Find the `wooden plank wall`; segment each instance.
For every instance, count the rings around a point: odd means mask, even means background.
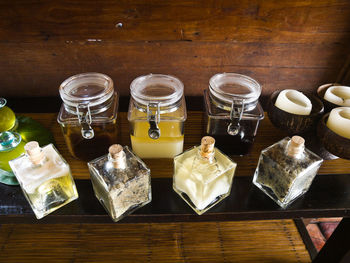
[[[236,72],[250,75],[263,84],[263,95],[267,96],[275,89],[295,88],[311,92],[320,84],[331,82],[348,75],[342,69],[345,65],[350,49],[350,0],[299,0],[283,1],[261,0],[209,0],[205,1],[189,0],[132,0],[101,0],[97,1],[67,0],[34,1],[30,0],[2,0],[0,6],[0,95],[5,97],[32,96],[58,96],[58,85],[66,78],[74,74],[91,71],[101,72],[110,75],[122,95],[128,95],[130,82],[139,75],[150,73],[162,73],[175,75],[184,82],[186,95],[200,96],[207,85],[209,78],[217,72]]]

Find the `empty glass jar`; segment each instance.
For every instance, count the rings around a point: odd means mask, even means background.
[[[112,79],[106,75],[98,73],[85,73],[72,76],[63,82],[59,88],[60,95],[63,101],[63,103],[57,119],[61,127],[66,143],[71,154],[76,158],[86,161],[88,161],[104,154],[110,145],[117,142],[117,122],[118,96],[114,89]]]
[[[184,131],[184,122],[186,119],[186,107],[183,92],[184,87],[182,82],[173,76],[157,74],[150,74],[136,78],[130,85],[131,97],[129,106],[128,119],[130,123],[130,130],[132,149],[140,158],[172,158],[183,151]]]
[[[209,88],[204,91],[205,117],[205,134],[215,138],[217,147],[221,149],[227,154],[242,155],[249,153],[252,147],[259,123],[264,117],[263,109],[258,101],[261,91],[261,87],[259,83],[253,79],[244,75],[233,73],[221,73],[213,76],[209,82]]]

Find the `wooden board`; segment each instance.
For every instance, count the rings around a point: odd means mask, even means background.
[[[219,72],[235,72],[248,75],[259,81],[263,86],[262,96],[267,96],[277,89],[296,88],[310,93],[322,84],[342,80],[344,74],[339,73],[346,62],[346,58],[349,52],[350,36],[349,26],[350,2],[330,0],[314,1],[309,0],[287,1],[252,1],[248,0],[200,1],[191,0],[171,1],[113,1],[109,0],[93,1],[54,1],[15,0],[0,2],[0,46],[2,61],[0,65],[1,95],[8,97],[58,96],[58,87],[66,78],[74,74],[91,71],[105,73],[112,77],[119,92],[123,95],[128,95],[130,82],[137,76],[150,73],[161,73],[175,75],[185,83],[185,95],[201,96],[211,76]]]
[[[348,51],[348,46],[343,44],[305,44],[223,43],[219,42],[201,43],[196,42],[136,43],[86,43],[58,44],[49,42],[37,44],[25,43],[0,45],[3,60],[0,73],[3,92],[2,96],[13,97],[58,96],[58,87],[64,80],[72,75],[84,72],[100,72],[109,75],[114,81],[116,90],[122,95],[129,95],[129,87],[132,80],[138,76],[153,73],[171,74],[177,77],[185,84],[185,95],[190,96],[201,96],[204,89],[208,87],[209,79],[215,74],[221,72],[234,72],[250,76],[257,80],[262,86],[262,97],[268,96],[275,90],[288,89],[298,89],[310,93],[316,91],[317,87],[325,83],[335,82],[344,62],[344,53]]]
[[[99,225],[89,224],[35,225],[0,225],[0,242],[1,262],[36,262],[40,261],[47,262],[258,262],[262,263],[281,262],[311,262],[308,254],[292,220],[270,221],[219,222],[205,223],[189,223],[141,224],[132,225],[124,224],[107,224]]]
[[[14,1],[2,1],[0,11],[0,36],[1,42],[25,42],[32,43],[44,41],[87,41],[91,42],[114,41],[134,42],[139,41],[206,41],[303,43],[334,43],[345,36],[349,37],[347,30],[349,23],[350,6],[347,0],[326,0],[318,1],[304,0],[279,2],[273,1],[226,0],[220,1],[213,0],[205,1],[186,0],[178,1],[168,1],[156,0],[148,1],[136,0],[131,2],[126,0],[116,2],[111,0],[92,1],[70,0],[59,1],[29,0],[18,0]]]
[[[271,145],[287,135],[274,127],[266,115],[259,127],[255,143],[251,153],[243,157],[231,156],[238,164],[235,176],[253,176],[261,150]],[[30,116],[37,120],[52,131],[53,133],[59,150],[71,166],[72,172],[75,179],[88,179],[89,175],[86,163],[75,159],[70,155],[66,146],[59,126],[56,119],[57,113],[46,113],[24,114],[17,114],[22,115]],[[185,142],[184,149],[187,149],[195,145],[199,145],[201,136],[200,132],[202,129],[202,112],[190,111],[188,114],[188,118],[185,124]],[[149,159],[144,161],[151,168],[152,174],[152,178],[168,177],[169,178],[173,176],[173,161],[170,159]],[[350,170],[350,160],[340,159],[324,161],[319,171],[319,174],[347,174]],[[130,145],[128,121],[125,112],[121,112],[119,116],[121,120],[121,126],[120,128],[121,134],[119,143],[123,145]]]

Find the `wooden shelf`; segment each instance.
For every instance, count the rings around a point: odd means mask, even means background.
[[[145,160],[151,168],[152,178],[152,202],[121,221],[125,223],[158,222],[222,221],[243,220],[276,219],[308,217],[321,217],[348,216],[350,212],[350,182],[348,173],[350,161],[340,159],[324,162],[319,174],[314,181],[309,192],[286,209],[284,211],[252,184],[252,176],[254,172],[260,151],[285,136],[271,125],[267,117],[261,124],[252,153],[242,157],[232,157],[239,164],[233,183],[231,195],[218,205],[199,217],[172,189],[172,160]],[[94,196],[87,168],[85,163],[74,159],[69,155],[56,120],[56,114],[25,114],[39,121],[52,130],[59,150],[70,164],[75,178],[79,194],[79,199],[69,204],[41,220],[36,220],[28,203],[25,199],[19,187],[0,185],[0,223],[107,223],[112,221]],[[202,112],[189,112],[186,126],[185,149],[199,143],[202,118]],[[120,143],[129,145],[129,139],[126,115],[123,111],[120,115],[121,121],[121,131]]]
[[[233,182],[231,195],[216,206],[201,216],[197,215],[172,189],[172,178],[156,178],[152,180],[152,202],[120,221],[122,223],[143,223],[176,222],[224,221],[245,220],[280,219],[308,217],[335,217],[348,216],[350,212],[350,184],[349,175],[318,175],[314,181],[309,191],[295,202],[287,209],[282,209],[251,183],[252,177],[236,177]],[[0,223],[108,223],[112,221],[95,197],[90,180],[76,180],[79,195],[78,199],[63,207],[41,220],[36,220],[28,203],[25,199],[19,187],[0,185]]]

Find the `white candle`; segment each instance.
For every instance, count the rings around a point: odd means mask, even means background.
[[[326,91],[324,97],[324,99],[330,102],[340,106],[350,106],[350,87],[346,86],[330,86]]]
[[[302,93],[296,90],[288,89],[281,91],[278,96],[275,103],[275,106],[282,110],[293,114],[302,115],[309,115],[312,109],[312,104],[310,100]]]
[[[334,108],[331,112],[328,118],[327,125],[327,127],[337,134],[348,139],[350,139],[350,108],[346,107],[337,107],[339,108]]]

